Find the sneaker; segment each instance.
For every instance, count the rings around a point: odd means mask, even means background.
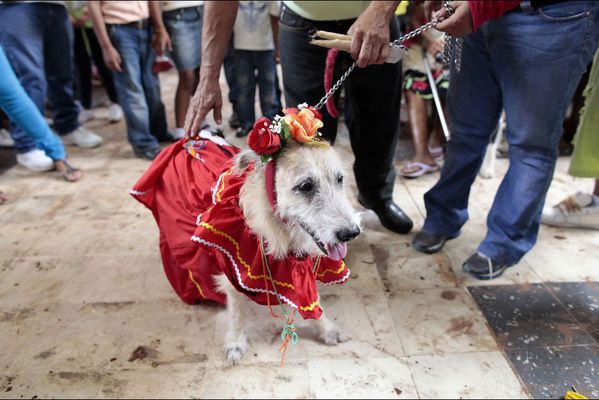
[[[134,154],[140,158],[152,161],[153,160],[157,157],[161,150],[160,147],[155,147],[157,148],[153,148],[144,150],[134,149]]]
[[[595,203],[591,194],[579,192],[574,195],[567,198],[558,204],[552,207],[545,207],[542,213],[541,222],[547,225],[559,227],[568,227],[594,229],[599,229],[599,205]]]
[[[436,253],[442,249],[447,240],[455,239],[455,236],[453,237],[437,234],[430,233],[426,231],[422,230],[413,237],[412,243],[412,247],[416,250],[423,253],[428,254],[432,254]]]
[[[235,136],[239,138],[240,138],[244,137],[248,135],[251,128],[244,128],[240,127],[236,129]]]
[[[79,114],[78,120],[80,124],[83,124],[95,118],[94,112],[95,111],[86,109],[82,109]]]
[[[231,116],[228,121],[229,124],[231,128],[235,129],[240,127],[240,121],[238,116],[236,112],[233,112]]]
[[[467,273],[480,280],[489,280],[494,279],[502,275],[505,270],[513,265],[499,265],[488,257],[481,253],[477,252],[468,258],[462,265],[462,270]]]
[[[110,103],[108,107],[108,116],[107,118],[110,123],[115,123],[120,121],[123,117],[123,112],[121,108],[118,104],[114,103]]]
[[[4,129],[0,129],[0,147],[14,147],[14,142],[10,135],[8,131]]]
[[[45,154],[45,152],[39,149],[35,149],[24,153],[17,154],[16,158],[18,163],[23,166],[30,170],[38,172],[49,171],[54,168],[54,163],[52,159]]]
[[[81,148],[93,148],[98,146],[102,144],[103,140],[101,137],[94,133],[84,127],[80,126],[72,132],[61,137],[62,140],[65,145],[73,145],[77,146]]]

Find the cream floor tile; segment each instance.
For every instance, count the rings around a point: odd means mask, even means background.
[[[249,368],[243,364],[216,370],[207,370],[204,379],[205,384],[201,398],[207,398],[310,398],[314,397],[310,391],[309,371],[307,363],[295,363],[289,362],[282,368],[270,363],[253,365]]]
[[[109,375],[105,377],[98,395],[99,398],[145,398],[168,399],[193,398],[201,398],[206,367],[196,364],[158,366],[152,369],[139,370],[134,368],[115,370],[111,371]]]
[[[108,375],[105,371],[85,370],[77,367],[67,370],[57,370],[55,371],[35,366],[30,366],[25,370],[17,372],[5,371],[6,375],[3,375],[0,382],[0,398],[96,398],[101,387],[103,381]]]
[[[422,398],[489,398],[493,399],[508,398],[528,398],[527,394],[501,352],[490,352],[468,353],[445,355],[433,355],[409,357],[409,364],[418,392]]]
[[[311,393],[317,398],[417,398],[418,396],[408,365],[404,360],[390,357],[383,358],[371,358],[367,360],[345,359],[341,358],[331,359],[317,359],[309,361],[310,387]]]
[[[497,346],[488,328],[484,318],[466,289],[462,288],[455,289],[434,289],[401,291],[392,294],[390,298],[390,304],[396,328],[401,340],[404,351],[407,355],[444,354],[480,351],[490,351],[497,350]]]

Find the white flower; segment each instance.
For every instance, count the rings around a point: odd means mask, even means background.
[[[303,103],[298,105],[298,110],[301,110],[305,108],[308,108],[308,104],[305,102]]]

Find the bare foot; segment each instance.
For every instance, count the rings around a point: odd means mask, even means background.
[[[71,182],[75,182],[81,179],[82,175],[82,171],[72,166],[65,160],[59,160],[55,162],[55,166],[57,170],[61,173],[66,181]]]
[[[2,204],[6,202],[7,200],[8,202],[8,196],[6,194],[1,191],[0,192],[0,204]]]

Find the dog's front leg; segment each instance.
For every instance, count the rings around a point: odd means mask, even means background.
[[[231,364],[236,364],[243,356],[247,350],[247,339],[244,330],[243,317],[240,303],[242,300],[235,290],[229,290],[227,293],[228,330],[225,339],[225,351],[227,359]]]
[[[333,346],[346,341],[350,339],[350,335],[341,328],[335,323],[326,316],[323,311],[323,313],[319,319],[315,321],[315,325],[317,333],[319,337],[325,344]]]

